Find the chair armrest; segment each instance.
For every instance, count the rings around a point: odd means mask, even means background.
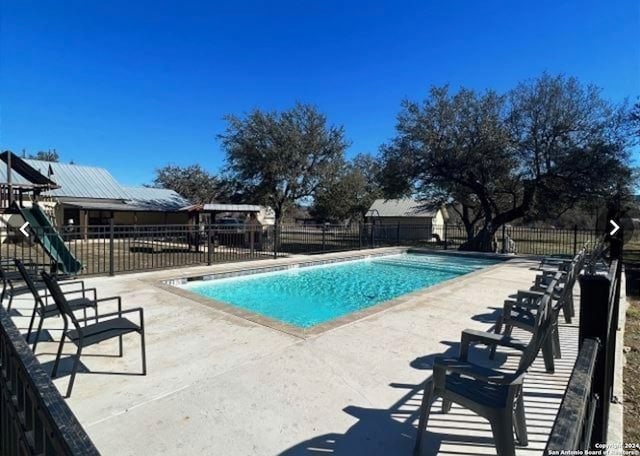
[[[441,357],[436,357],[434,360],[433,372],[434,370],[434,381],[440,381],[448,373],[455,373],[483,381],[488,383],[503,384],[512,384],[515,375],[496,370],[491,368],[481,366],[455,358]]]
[[[93,300],[97,303],[112,301],[117,301],[117,309],[118,309],[116,313],[117,313],[120,317],[123,312],[122,309],[122,301],[120,296],[114,296],[110,297],[106,297]],[[98,319],[100,316],[102,315],[98,315]],[[127,312],[129,311],[124,311]]]
[[[491,346],[496,345],[511,348],[522,351],[526,349],[528,344],[519,339],[504,335],[469,329],[465,329],[461,335],[460,359],[465,362],[468,358],[468,353],[470,345],[474,343]]]
[[[505,319],[511,312],[513,308],[516,304],[516,302],[517,301],[508,299],[504,301],[503,308],[503,319]]]
[[[84,292],[86,289],[84,282],[84,281],[79,280],[81,281],[60,282],[58,282],[59,285],[64,294],[74,291],[80,291]],[[79,286],[77,285],[81,286],[79,290],[71,290],[67,291],[66,288],[70,286]]]
[[[547,269],[555,269],[556,271],[561,267],[566,265],[566,264],[571,262],[571,259],[567,258],[555,257],[546,257],[541,260],[539,267],[539,269],[543,269],[547,266],[551,266]]]
[[[518,290],[516,297],[516,307],[518,307],[529,310],[535,310],[538,308],[542,298],[543,298],[544,294],[543,292],[535,290]]]
[[[143,308],[138,307],[124,310],[120,309],[116,312],[112,312],[98,315],[97,318],[99,320],[104,318],[117,317],[121,317],[126,314],[133,313],[139,313],[140,327],[144,329],[144,321]],[[96,318],[96,317],[88,317],[87,320],[92,320]]]

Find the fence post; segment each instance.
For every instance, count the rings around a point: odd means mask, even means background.
[[[506,240],[506,226],[504,223],[502,226],[502,253],[504,254],[508,253],[507,249],[508,251]]]
[[[448,248],[447,229],[447,223],[445,222],[443,226],[443,230],[444,246],[444,250],[447,250]]]
[[[609,277],[602,275],[583,275],[579,280],[581,290],[580,299],[579,347],[582,347],[584,340],[588,338],[598,338],[603,345],[603,349],[597,360],[592,385],[592,390],[599,398],[595,413],[592,436],[592,444],[606,442],[609,410],[609,406],[611,398],[607,381],[607,362],[606,356],[609,342],[608,338],[609,328],[609,295],[611,283]]]
[[[323,224],[322,227],[322,251],[325,251],[326,247],[326,224]]]
[[[112,276],[114,275],[114,219],[111,217],[109,225],[109,275]]]
[[[359,227],[358,231],[359,237],[359,250],[363,249],[362,248],[362,244],[363,228],[363,222],[359,222],[358,228]]]
[[[213,238],[213,233],[211,225],[208,225],[207,230],[207,265],[210,266],[212,265],[214,243],[212,242]]]
[[[397,223],[396,238],[396,243],[399,247],[400,243],[400,231],[401,227],[400,226],[400,222]]]
[[[277,259],[278,250],[277,245],[278,239],[278,227],[279,225],[277,221],[276,222],[273,226],[273,259]]]
[[[575,256],[577,253],[577,236],[578,228],[577,224],[574,224],[573,233],[573,255]]]

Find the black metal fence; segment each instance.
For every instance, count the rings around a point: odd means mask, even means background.
[[[588,273],[580,277],[580,310],[579,353],[564,397],[547,445],[546,454],[561,454],[561,450],[582,450],[597,449],[597,445],[607,442],[610,404],[614,401],[614,382],[622,271],[621,245],[616,252],[612,245],[613,258],[609,270],[603,273]]]
[[[273,226],[219,225],[99,225],[58,231],[29,227],[30,236],[26,237],[17,227],[0,227],[0,258],[20,258],[45,263],[49,261],[49,256],[38,240],[59,236],[68,250],[83,265],[82,274],[109,274],[270,258],[288,254],[307,254],[400,245],[439,249],[458,249],[469,237],[464,227],[459,225],[412,224],[404,223],[377,223],[346,226],[338,225],[282,225],[277,228]],[[570,230],[506,227],[496,233],[495,242],[497,252],[539,255],[572,255],[587,241],[595,242],[599,233],[595,231],[574,229]]]
[[[51,381],[49,376],[42,368],[24,339],[5,310],[0,305],[0,454],[4,456],[43,455],[82,455],[91,456],[99,453]]]

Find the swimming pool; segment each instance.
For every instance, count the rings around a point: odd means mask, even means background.
[[[290,267],[285,270],[220,279],[191,281],[177,286],[196,294],[214,300],[304,329],[327,322],[392,299],[419,289],[425,288],[499,262],[500,260],[458,256],[404,253],[307,267]]]

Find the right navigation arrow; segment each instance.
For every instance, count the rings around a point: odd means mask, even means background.
[[[609,222],[613,227],[609,234],[612,236],[616,234],[619,231],[620,227],[614,220],[610,220]]]

